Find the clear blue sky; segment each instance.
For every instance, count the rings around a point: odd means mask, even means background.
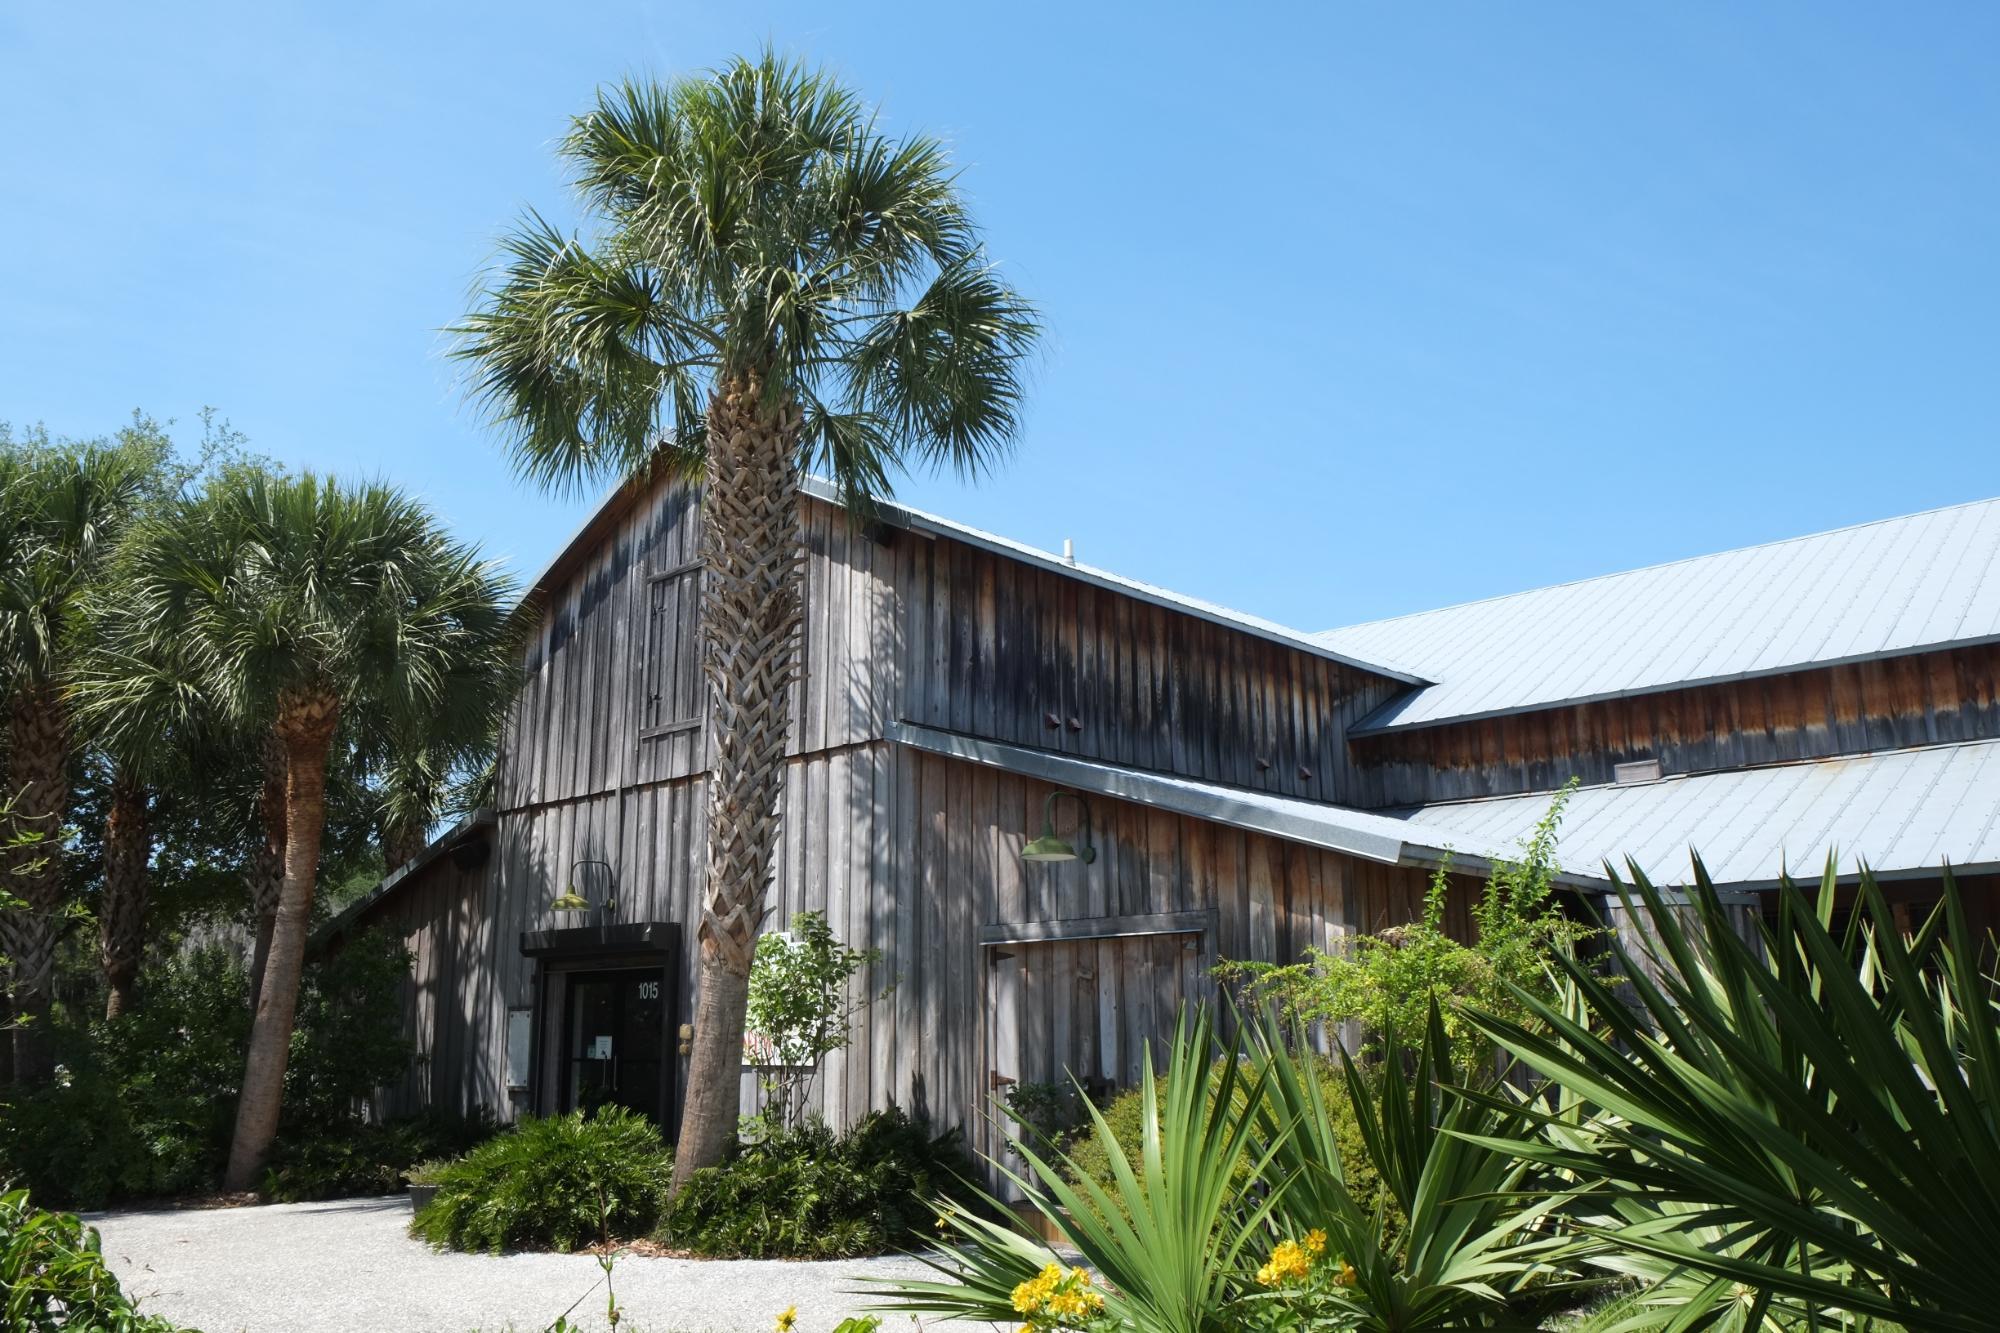
[[[134,407],[183,420],[213,403],[266,452],[298,465],[392,478],[428,497],[466,535],[531,574],[577,523],[583,507],[526,491],[459,395],[437,331],[461,313],[498,232],[523,205],[567,211],[550,143],[603,79],[698,70],[765,42],[829,64],[881,106],[888,127],[942,132],[955,146],[996,256],[1045,310],[1052,335],[1018,458],[980,489],[917,479],[901,498],[1048,548],[1072,536],[1086,561],[1312,629],[2000,493],[2000,8],[1982,3],[1097,5],[955,4],[228,4],[196,3],[7,5],[0,20],[0,418],[81,436],[109,431]]]

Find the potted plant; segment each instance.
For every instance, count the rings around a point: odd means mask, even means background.
[[[413,1212],[420,1211],[431,1202],[437,1192],[439,1176],[449,1163],[442,1159],[434,1159],[416,1164],[407,1172],[408,1192]]]

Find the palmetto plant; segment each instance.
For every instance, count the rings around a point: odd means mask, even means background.
[[[25,906],[0,913],[0,953],[12,959],[14,1003],[31,1020],[15,1030],[15,1075],[24,1082],[40,1081],[51,1072],[43,1018],[50,999],[55,950],[63,921],[61,864],[53,849],[68,808],[72,728],[67,694],[77,635],[77,601],[105,568],[142,495],[148,459],[140,450],[118,447],[46,445],[0,452],[0,673],[10,708],[7,788],[14,803],[12,832],[38,835],[29,839],[12,837],[4,854],[9,886]]]
[[[1285,1181],[1256,1199],[1240,1195],[1236,1175],[1247,1153],[1249,1174],[1256,1177],[1280,1148],[1278,1143],[1252,1148],[1265,1079],[1235,1058],[1243,1053],[1239,1039],[1217,1044],[1207,1012],[1184,1014],[1173,1038],[1164,1082],[1155,1081],[1150,1044],[1143,1058],[1141,1138],[1136,1168],[1101,1112],[1091,1105],[1091,1131],[1103,1144],[1115,1178],[1109,1187],[1073,1172],[1061,1154],[1025,1141],[1017,1146],[1022,1172],[994,1163],[1026,1196],[1027,1205],[1055,1226],[1106,1284],[1106,1317],[1120,1324],[1154,1333],[1196,1333],[1217,1327],[1255,1264],[1251,1253],[1269,1237],[1268,1217],[1284,1191]],[[1013,1290],[1056,1259],[1052,1251],[1000,1225],[956,1208],[942,1212],[945,1227],[964,1247],[932,1254],[928,1261],[944,1280],[891,1282],[883,1291],[896,1309],[995,1323],[1018,1322]]]
[[[360,715],[373,725],[424,724],[467,735],[488,733],[494,689],[460,689],[466,678],[507,673],[504,587],[494,568],[445,534],[422,505],[383,485],[346,486],[310,475],[290,479],[253,474],[233,477],[175,505],[135,534],[137,575],[129,584],[135,618],[153,638],[144,655],[172,663],[172,673],[239,729],[265,729],[283,751],[285,780],[284,878],[255,1014],[225,1185],[238,1191],[254,1184],[276,1128],[326,811],[327,762],[344,714]]]
[[[1658,977],[1628,955],[1624,984],[1613,984],[1580,962],[1564,964],[1583,1010],[1578,1016],[1536,999],[1534,1025],[1485,1016],[1478,1020],[1506,1049],[1597,1112],[1588,1137],[1548,1135],[1513,1148],[1605,1196],[1650,1200],[1650,1212],[1605,1217],[1593,1229],[1601,1245],[1656,1259],[1751,1294],[1752,1315],[1833,1312],[1930,1330],[1992,1329],[2000,1300],[2000,1064],[2000,1029],[1980,949],[1949,873],[1941,907],[1914,936],[1904,936],[1872,875],[1862,875],[1850,925],[1832,930],[1836,883],[1830,864],[1816,904],[1790,882],[1779,889],[1777,921],[1752,942],[1739,936],[1700,864],[1687,906],[1671,903],[1635,870],[1631,890],[1657,941]]]
[[[1406,1331],[1533,1326],[1533,1312],[1573,1284],[1559,1257],[1567,1238],[1542,1225],[1561,1199],[1532,1189],[1522,1160],[1475,1140],[1520,1129],[1528,1119],[1518,1108],[1452,1096],[1453,1052],[1439,1024],[1415,1051],[1389,1037],[1381,1077],[1371,1080],[1349,1064],[1348,1077],[1371,1162],[1397,1201],[1398,1220],[1360,1205],[1350,1191],[1336,1117],[1309,1062],[1293,1057],[1276,1022],[1260,1020],[1220,1042],[1203,1015],[1182,1019],[1164,1081],[1156,1091],[1149,1058],[1137,1155],[1095,1111],[1092,1125],[1115,1175],[1109,1187],[1077,1171],[1061,1153],[1022,1144],[1023,1171],[1005,1173],[1104,1282],[1106,1323],[1149,1333],[1300,1327]],[[946,1208],[943,1227],[961,1244],[928,1258],[941,1279],[886,1284],[895,1309],[991,1322],[1012,1318],[1014,1289],[1054,1259],[1051,1251],[1001,1224]],[[1318,1264],[1347,1267],[1338,1282],[1315,1281],[1308,1294],[1267,1287],[1259,1268],[1281,1241],[1318,1232],[1325,1242]]]
[[[766,53],[697,78],[607,88],[564,138],[560,152],[599,231],[588,240],[565,235],[532,214],[505,242],[505,259],[482,305],[460,327],[460,351],[525,475],[551,487],[661,474],[702,482],[702,660],[713,749],[695,1036],[675,1179],[715,1162],[735,1130],[746,989],[775,849],[789,693],[796,673],[801,593],[800,471],[824,470],[855,503],[887,491],[892,474],[912,464],[984,469],[1015,435],[1024,363],[1038,331],[1032,310],[987,265],[943,145],[929,137],[886,138],[858,98],[826,76]]]
[[[1503,1145],[1532,1124],[1524,1107],[1506,1095],[1472,1098],[1452,1093],[1464,1069],[1433,1005],[1422,1044],[1412,1048],[1391,1031],[1383,1033],[1377,1069],[1370,1079],[1343,1052],[1342,1061],[1366,1153],[1401,1216],[1397,1222],[1359,1206],[1348,1188],[1338,1129],[1318,1079],[1291,1056],[1270,1023],[1255,1029],[1250,1050],[1267,1092],[1259,1108],[1260,1136],[1276,1145],[1266,1179],[1287,1182],[1277,1207],[1278,1221],[1294,1236],[1314,1227],[1326,1230],[1330,1249],[1354,1268],[1352,1282],[1321,1294],[1324,1315],[1340,1318],[1344,1327],[1388,1331],[1530,1324],[1529,1308],[1546,1306],[1578,1284],[1559,1255],[1568,1242],[1548,1221],[1566,1201],[1561,1191],[1546,1189],[1523,1160]]]

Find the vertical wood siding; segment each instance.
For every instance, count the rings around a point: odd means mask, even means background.
[[[788,773],[787,813],[767,924],[776,929],[799,911],[822,910],[849,944],[880,950],[880,960],[855,981],[853,999],[864,1006],[852,1048],[828,1060],[815,1086],[813,1106],[837,1123],[895,1101],[945,1124],[975,1126],[987,1106],[988,951],[977,939],[985,926],[1215,909],[1218,927],[1183,958],[1180,939],[1078,941],[1056,950],[1090,976],[1035,995],[1019,1016],[1023,1057],[1040,1069],[1063,1052],[1093,1051],[1124,1079],[1136,1076],[1141,1043],[1170,1034],[1179,999],[1212,995],[1207,969],[1222,958],[1285,961],[1358,930],[1411,918],[1422,901],[1423,875],[1123,802],[1092,799],[1095,863],[1033,864],[1019,859],[1049,785],[881,741],[796,757]],[[680,779],[632,791],[502,816],[494,874],[507,886],[508,932],[558,924],[531,905],[547,904],[571,861],[599,856],[619,866],[622,920],[695,920],[705,811],[699,779]],[[532,1002],[533,967],[508,948],[498,962],[502,1008]],[[682,1014],[692,1013],[693,977],[680,977]],[[484,1058],[505,1060],[496,1044]]]
[[[904,634],[902,717],[938,728],[1253,789],[1328,801],[1350,799],[1347,726],[1399,690],[1395,683],[1320,657],[1077,581],[946,538],[922,538],[898,536]]]
[[[1553,709],[1521,715],[1355,738],[1355,804],[1386,806],[1554,789],[1574,774],[1587,784],[1611,782],[1615,763],[1658,757],[1666,774],[1704,772],[1890,748],[1952,742],[2000,734],[2000,644],[1978,646]]]

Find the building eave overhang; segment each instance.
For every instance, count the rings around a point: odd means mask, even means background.
[[[1448,864],[1455,870],[1480,873],[1508,857],[1508,850],[1440,835],[1417,823],[1335,805],[1252,792],[937,729],[901,721],[889,728],[889,740],[927,753],[991,767],[1058,786],[1169,811],[1379,863],[1434,868]],[[1607,886],[1602,878],[1565,869],[1557,874],[1558,883],[1599,893]]]

